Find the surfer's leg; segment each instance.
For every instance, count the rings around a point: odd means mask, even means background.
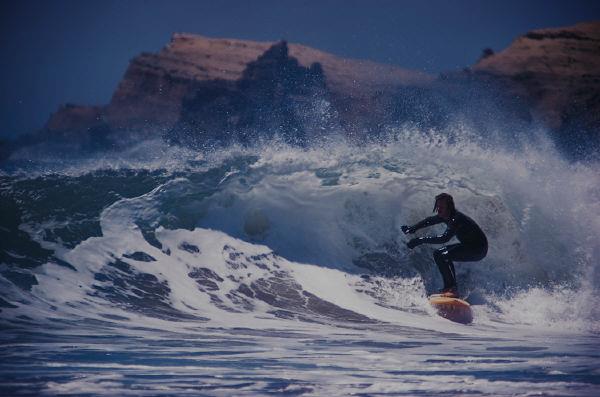
[[[467,246],[463,244],[456,244],[449,246],[445,247],[447,252],[443,255],[451,261],[465,262],[478,261],[482,259],[486,256],[487,252],[487,248]]]
[[[453,261],[463,262],[478,261],[484,258],[488,250],[485,248],[467,246],[459,243],[447,246],[435,251],[434,256],[444,279],[444,288],[457,288],[457,285],[455,269]],[[450,281],[452,284],[448,284]]]
[[[444,284],[444,289],[455,288],[456,286],[455,269],[451,259],[448,255],[448,250],[455,245],[450,245],[452,246],[443,247],[435,251],[434,252],[434,259],[442,276]]]

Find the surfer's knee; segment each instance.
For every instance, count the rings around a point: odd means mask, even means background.
[[[446,248],[444,246],[443,248],[437,249],[436,249],[433,254],[435,262],[442,262],[446,260],[446,257],[448,252]]]

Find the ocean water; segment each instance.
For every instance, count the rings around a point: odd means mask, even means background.
[[[470,136],[450,140],[434,134],[406,130],[380,141],[355,145],[338,140],[297,148],[275,141],[196,152],[152,142],[143,142],[124,153],[80,158],[42,156],[32,161],[29,153],[16,154],[3,168],[0,178],[1,221],[0,294],[0,395],[183,395],[206,396],[279,395],[333,396],[464,395],[501,396],[527,395],[600,396],[600,311],[598,307],[600,272],[600,165],[566,160],[545,140],[511,149],[484,143]],[[477,263],[456,263],[462,293],[473,304],[474,322],[464,326],[436,316],[426,297],[442,283],[432,258],[433,245],[407,250],[400,227],[430,215],[434,196],[443,191],[453,194],[458,208],[480,223],[490,242],[489,256]],[[423,235],[443,231],[440,226],[418,232]]]

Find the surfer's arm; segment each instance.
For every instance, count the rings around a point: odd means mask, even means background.
[[[449,226],[442,235],[435,236],[431,236],[415,238],[409,241],[406,245],[411,249],[419,245],[424,244],[442,244],[448,242],[456,233],[455,229]]]
[[[435,215],[424,219],[421,221],[410,227],[413,233],[418,230],[422,228],[438,224],[444,222],[444,219],[437,215]]]
[[[447,227],[443,234],[436,236],[431,236],[421,237],[421,244],[443,244],[449,241],[456,233],[453,227],[448,226],[450,227]]]

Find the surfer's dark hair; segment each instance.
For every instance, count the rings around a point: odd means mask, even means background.
[[[438,203],[440,200],[444,200],[447,204],[450,211],[450,213],[454,213],[456,211],[454,202],[453,197],[449,194],[445,193],[441,193],[435,197],[435,199],[433,211],[435,213],[438,208]]]

